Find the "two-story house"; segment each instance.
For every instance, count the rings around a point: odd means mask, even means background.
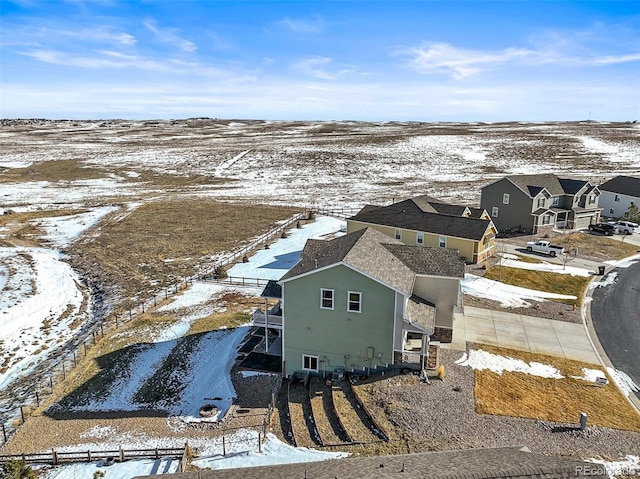
[[[407,245],[432,246],[457,249],[461,257],[468,263],[479,263],[494,253],[497,230],[485,209],[449,204],[426,195],[422,195],[386,206],[367,205],[355,215],[347,219],[347,233],[370,227],[375,229]]]
[[[308,240],[297,264],[280,279],[282,308],[282,372],[287,377],[299,370],[314,373],[333,371],[340,368],[348,372],[374,369],[403,364],[421,368],[426,364],[430,341],[451,342],[454,312],[462,307],[460,281],[464,275],[464,264],[456,250],[436,247],[408,246],[371,228],[365,228],[328,241]]]
[[[627,212],[632,204],[640,207],[640,178],[625,176],[618,176],[598,186],[601,192],[599,204],[602,209],[603,216],[617,219]]]
[[[518,232],[540,234],[548,232],[554,228],[575,229],[586,229],[589,224],[598,222],[601,209],[599,205],[600,190],[588,181],[560,178],[553,174],[542,174],[538,175],[517,175],[507,176],[481,188],[481,207],[489,213],[495,225],[500,232]]]

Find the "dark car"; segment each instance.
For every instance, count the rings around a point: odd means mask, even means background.
[[[614,225],[607,223],[598,223],[596,224],[590,224],[587,228],[591,231],[602,233],[606,235],[612,236],[615,232],[616,227]]]

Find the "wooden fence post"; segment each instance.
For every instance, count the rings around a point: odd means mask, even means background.
[[[35,393],[37,406],[39,409],[40,405],[39,395],[37,391]]]
[[[125,456],[124,451],[121,445],[119,447],[119,454],[120,462],[124,462],[124,460]]]
[[[74,349],[73,353],[73,357],[74,367],[77,367],[77,361],[76,352]]]
[[[261,433],[258,433],[258,450],[261,454],[262,451],[262,448]]]
[[[226,456],[226,448],[225,437],[223,434],[222,438],[223,452],[223,456]]]
[[[54,465],[54,466],[58,464],[58,460],[57,453],[54,448],[53,450],[52,448],[52,465]]]
[[[66,380],[66,372],[65,363],[63,359],[62,364],[63,381],[64,380]]]
[[[49,378],[51,393],[52,395],[54,391],[53,379],[51,374],[49,377]]]
[[[5,425],[6,424],[2,423],[2,429],[4,441],[5,444],[7,441],[7,435]]]
[[[116,312],[115,316],[116,328],[118,328],[118,315]]]
[[[23,425],[25,423],[24,406],[20,406],[21,417]]]

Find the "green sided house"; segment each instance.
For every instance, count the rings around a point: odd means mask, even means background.
[[[347,233],[369,227],[373,228],[407,245],[443,247],[457,249],[461,257],[468,263],[478,263],[493,255],[497,230],[487,212],[483,209],[445,203],[429,196],[423,195],[386,206],[367,205],[355,215],[347,219]]]
[[[286,378],[299,371],[314,373],[341,371],[366,371],[397,366],[426,367],[430,342],[451,342],[453,313],[462,307],[460,281],[464,275],[464,263],[454,249],[405,245],[371,228],[365,228],[328,241],[308,240],[298,263],[280,279],[282,308],[282,372]]]

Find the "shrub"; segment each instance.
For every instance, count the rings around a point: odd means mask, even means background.
[[[0,474],[0,479],[35,479],[35,475],[33,471],[29,465],[23,460],[14,459],[7,462],[2,466],[2,470]]]

